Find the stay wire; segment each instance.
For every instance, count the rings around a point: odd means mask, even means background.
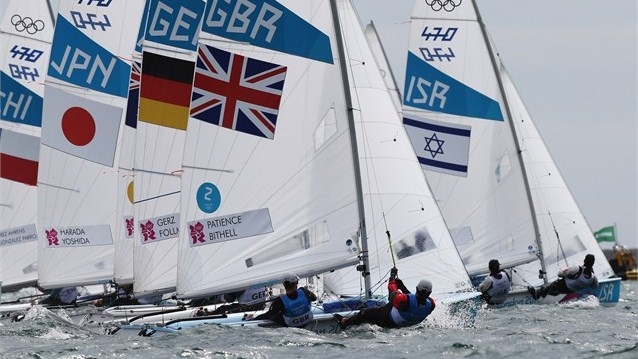
[[[560,238],[559,234],[555,226],[550,212],[548,212],[548,214],[554,230],[559,246],[560,252],[562,253],[566,266],[569,267],[569,266]],[[559,261],[559,254],[557,250],[557,264]]]

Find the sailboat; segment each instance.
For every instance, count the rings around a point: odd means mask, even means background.
[[[234,35],[223,24],[212,20],[217,13],[233,13],[233,6],[208,1],[205,12],[200,34],[194,33],[184,43],[198,43],[193,95],[186,133],[182,172],[179,250],[177,288],[177,298],[184,299],[213,295],[278,282],[289,272],[294,271],[300,276],[357,264],[359,251],[354,238],[360,226],[353,156],[342,156],[351,149],[343,73],[333,56],[337,48],[330,4],[321,1],[287,2],[264,1],[262,5],[276,12],[274,28],[252,39],[249,34],[235,33],[236,39],[227,40],[220,37]],[[184,323],[164,322],[162,328],[185,327]],[[175,14],[184,5],[175,2]],[[230,319],[240,323],[243,314]],[[210,89],[211,84],[217,84],[219,90]],[[231,93],[218,95],[224,88]]]
[[[595,294],[601,303],[613,303],[618,301],[620,287],[590,229],[550,156],[494,48],[487,34],[475,2],[449,3],[446,9],[418,0],[413,11],[403,99],[404,123],[423,168],[470,275],[478,279],[487,272],[487,262],[498,257],[502,267],[510,268],[514,283],[520,285],[503,305],[512,305],[534,301],[521,287],[547,283],[556,277],[559,266],[579,264],[588,252],[598,258],[594,269],[601,283],[596,291],[586,291],[582,295]]]
[[[47,1],[34,1],[28,2],[14,0],[7,2],[5,12],[0,24],[1,48],[3,53],[0,84],[0,154],[0,292],[15,292],[13,296],[16,301],[39,293],[34,287],[37,282],[38,274],[37,245],[38,241],[37,198],[37,180],[42,108],[43,84],[50,52],[50,45],[53,34],[53,15]],[[11,311],[28,307],[31,298],[25,298],[27,303],[21,304],[0,306],[0,312]]]
[[[384,284],[392,267],[399,268],[401,278],[408,288],[414,288],[420,279],[427,278],[433,283],[433,295],[439,303],[451,304],[464,302],[478,294],[471,290],[470,280],[438,207],[428,186],[402,124],[399,108],[385,88],[393,76],[377,44],[367,39],[355,10],[348,1],[339,1],[337,5],[348,59],[349,83],[352,90],[352,105],[355,122],[366,219],[368,262],[364,264],[376,294],[385,297],[387,293]],[[341,296],[365,296],[366,285],[362,285],[362,272],[347,268],[325,275],[325,286],[332,292]]]
[[[40,244],[38,285],[46,289],[92,285],[98,288],[114,279],[113,233],[117,223],[115,216],[118,176],[117,169],[118,147],[131,67],[130,63],[136,38],[134,24],[139,24],[144,3],[140,0],[121,2],[80,2],[62,1],[59,6],[45,88],[44,112],[49,115],[43,119],[38,178],[38,212]]]

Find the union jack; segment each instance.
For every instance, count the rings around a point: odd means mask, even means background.
[[[136,128],[139,103],[140,77],[141,79],[141,62],[134,60],[132,63],[132,67],[130,76],[129,87],[129,93],[127,103],[127,110],[125,120],[126,125],[132,128]]]
[[[243,56],[205,45],[200,45],[198,49],[198,57],[193,89],[190,114],[193,118],[217,125],[257,136],[273,139],[276,123],[287,67]]]

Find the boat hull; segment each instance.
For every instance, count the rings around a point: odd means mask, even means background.
[[[518,289],[510,292],[505,302],[495,305],[487,305],[488,308],[499,308],[530,304],[544,304],[565,303],[582,299],[589,296],[594,296],[598,298],[599,303],[603,306],[612,306],[618,303],[620,296],[621,282],[621,278],[607,278],[599,280],[599,284],[597,288],[588,288],[582,289],[574,293],[566,294],[562,294],[554,296],[548,295],[547,297],[536,300],[528,293],[526,289]]]
[[[164,332],[173,333],[206,324],[223,325],[238,327],[263,327],[267,328],[280,327],[280,325],[270,320],[254,320],[246,319],[252,316],[257,316],[265,311],[236,313],[205,317],[196,317],[189,310],[174,314],[182,317],[168,322],[168,315],[164,315],[163,320],[154,322],[155,317],[146,317],[139,320],[134,320],[118,325],[119,329],[130,330],[136,330],[142,333]],[[470,326],[474,323],[481,294],[477,292],[464,292],[442,297],[440,302],[449,306],[450,315],[463,316],[465,324]],[[337,334],[341,332],[341,328],[335,320],[333,315],[350,316],[355,314],[357,310],[347,310],[336,312],[326,312],[322,307],[313,307],[313,320],[304,328],[319,334]]]

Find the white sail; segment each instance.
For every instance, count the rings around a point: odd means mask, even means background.
[[[496,51],[487,34],[474,1],[450,3],[446,9],[418,1],[415,6],[412,21],[404,93],[404,121],[431,186],[470,274],[486,273],[489,259],[497,258],[503,267],[518,266],[513,279],[520,284],[537,284],[556,278],[559,266],[580,263],[588,252],[599,258],[596,269],[603,278],[613,274],[579,209],[569,191],[504,68],[495,55]],[[547,279],[539,278],[539,269],[547,272]]]
[[[358,17],[350,1],[340,0],[338,6],[341,27],[347,54],[353,111],[355,122],[365,208],[370,269],[373,287],[379,289],[374,294],[388,294],[383,282],[389,277],[390,268],[396,265],[400,272],[400,276],[408,288],[414,288],[420,280],[426,278],[432,281],[434,293],[440,298],[446,294],[471,288],[469,278],[438,207],[431,193],[402,124],[401,117],[394,105],[370,46],[367,41]],[[327,274],[325,287],[341,295],[359,295],[364,294],[360,273],[353,268]],[[387,232],[391,235],[392,247],[391,249]],[[389,69],[385,76],[391,76]]]
[[[151,0],[143,45],[139,113],[135,139],[134,172],[134,212],[136,231],[134,258],[134,290],[138,295],[169,292],[175,290],[177,277],[177,243],[179,231],[182,164],[188,118],[188,111],[196,54],[196,41],[204,7],[204,1],[193,1],[183,5],[180,1],[171,0],[160,2]],[[173,36],[178,29],[181,35]]]
[[[402,107],[402,96],[395,77],[390,65],[379,35],[373,22],[372,21],[365,26],[365,34],[380,72],[386,86],[391,96],[397,111],[401,111]]]
[[[432,190],[470,274],[485,271],[489,260],[496,257],[505,265],[533,260],[536,252],[536,240],[534,218],[529,201],[512,126],[507,114],[499,86],[498,75],[492,63],[490,51],[472,1],[450,4],[450,9],[443,9],[427,2],[416,1],[411,21],[409,47],[403,96],[404,122]]]
[[[272,10],[272,23],[252,37],[250,28],[235,32],[219,27],[212,21],[204,22],[200,36],[199,55],[184,158],[179,255],[177,295],[181,297],[193,297],[236,290],[281,280],[284,273],[292,271],[302,276],[355,264],[357,260],[356,234],[360,226],[343,75],[338,61],[336,37],[330,1],[291,1],[263,1],[263,7]],[[204,18],[212,19],[216,13],[233,13],[233,7],[222,2],[208,2]],[[249,20],[255,22],[256,10]],[[218,36],[226,37],[238,42],[231,42]]]
[[[546,269],[551,279],[555,279],[557,271],[572,265],[581,264],[586,254],[593,254],[597,259],[594,265],[594,271],[600,279],[612,277],[614,273],[605,257],[592,232],[548,150],[504,66],[500,64],[501,77],[513,120],[521,147],[523,159],[529,181],[535,213],[539,228],[539,237],[542,243]],[[515,283],[524,279],[539,286],[543,280],[538,279],[538,264],[533,263],[517,268],[517,272],[523,277],[514,276]]]
[[[115,256],[114,281],[119,284],[131,284],[134,280],[134,268],[135,232],[136,228],[134,216],[134,161],[136,132],[138,112],[141,70],[142,43],[146,26],[150,1],[145,0],[145,5],[138,31],[137,40],[133,56],[124,124],[122,132],[120,149],[117,206],[116,219],[117,223],[114,240]]]
[[[35,284],[37,279],[37,173],[42,115],[42,98],[44,90],[44,82],[53,34],[53,19],[46,1],[27,1],[11,0],[6,5],[5,12],[0,24],[2,58],[0,86],[0,171],[0,281],[3,291],[16,289]]]
[[[117,166],[118,146],[126,101],[131,60],[136,38],[135,34],[142,15],[143,0],[120,2],[80,2],[64,0],[60,2],[46,81],[44,112],[48,114],[43,121],[40,155],[38,205],[39,233],[42,239],[39,246],[39,285],[45,288],[94,284],[112,280],[114,273],[113,233],[116,227],[116,194],[118,178]]]

